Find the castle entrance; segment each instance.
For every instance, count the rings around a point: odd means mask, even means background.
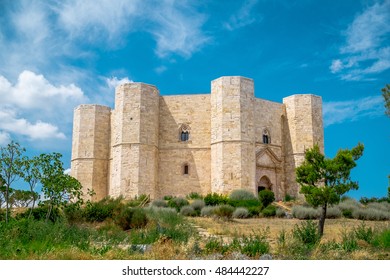
[[[262,176],[257,185],[258,186],[257,189],[257,193],[261,191],[266,189],[268,190],[272,190],[272,184],[270,180],[267,176]]]

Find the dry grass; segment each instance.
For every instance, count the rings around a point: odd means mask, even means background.
[[[248,235],[254,232],[263,231],[269,228],[269,238],[271,242],[275,241],[282,230],[290,233],[296,224],[300,224],[302,221],[295,219],[264,218],[246,219],[236,219],[232,221],[214,220],[216,219],[201,217],[196,218],[190,218],[191,222],[207,230],[208,233],[212,235],[237,236],[244,235]],[[359,220],[340,218],[342,219],[327,219],[325,223],[324,235],[322,239],[323,242],[334,240],[339,242],[341,239],[341,232],[345,230],[349,231],[361,224],[363,222]],[[386,228],[390,227],[390,221],[365,221],[365,225],[375,228]]]

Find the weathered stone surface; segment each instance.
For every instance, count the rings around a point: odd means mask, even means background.
[[[141,83],[132,83],[121,85],[116,89],[115,102],[115,109],[97,105],[81,105],[75,109],[73,134],[71,174],[82,182],[84,190],[93,189],[96,193],[95,200],[100,199],[107,195],[115,197],[122,195],[127,198],[142,194],[150,194],[152,198],[160,198],[166,195],[185,195],[192,192],[206,194],[211,192],[228,193],[235,189],[246,189],[256,194],[259,186],[273,190],[277,199],[283,198],[287,193],[297,197],[299,189],[295,181],[295,169],[303,160],[304,150],[318,144],[323,151],[322,97],[309,94],[299,94],[284,98],[282,104],[254,97],[254,84],[252,79],[234,76],[215,79],[211,85],[211,94],[160,96],[157,87]],[[189,138],[182,141],[183,135]]]

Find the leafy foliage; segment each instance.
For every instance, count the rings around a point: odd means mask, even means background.
[[[385,114],[389,116],[390,118],[390,84],[386,84],[384,88],[382,90],[381,88],[383,99],[384,97],[385,107],[386,109]]]
[[[275,201],[275,196],[273,192],[269,190],[263,190],[259,192],[258,197],[259,195],[259,200],[262,204],[265,208],[266,207],[274,201]]]
[[[272,217],[276,215],[276,207],[273,205],[269,205],[260,212],[262,213],[264,217]]]
[[[207,194],[204,199],[205,204],[211,206],[213,206],[223,204],[227,204],[229,200],[227,196],[221,194],[215,193],[210,193],[212,194]]]
[[[339,150],[335,157],[331,159],[326,158],[320,151],[317,145],[310,149],[306,150],[305,155],[305,160],[302,165],[297,168],[296,171],[297,182],[300,184],[301,188],[300,192],[304,195],[307,202],[311,205],[315,207],[321,206],[321,212],[318,229],[320,235],[322,236],[326,216],[326,212],[328,204],[336,204],[340,202],[340,197],[349,190],[358,188],[357,182],[352,181],[350,177],[350,172],[356,165],[355,161],[359,159],[363,154],[364,146],[360,144],[350,150]]]
[[[232,219],[232,216],[234,211],[234,207],[233,207],[229,205],[219,205],[214,209],[214,213],[217,217],[228,220]]]
[[[252,200],[256,199],[253,193],[245,189],[236,189],[238,190],[234,190],[230,193],[229,198],[231,200]]]
[[[168,206],[174,208],[179,212],[182,207],[190,204],[189,203],[185,198],[181,197],[175,197],[168,201]]]
[[[184,216],[196,216],[197,214],[198,213],[194,210],[193,206],[187,205],[188,206],[183,206],[180,210],[180,214]]]
[[[242,207],[239,207],[235,209],[232,215],[234,217],[232,218],[240,219],[244,219],[249,217],[249,212],[246,208]]]

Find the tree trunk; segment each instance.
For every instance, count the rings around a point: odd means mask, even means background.
[[[323,235],[324,227],[326,216],[327,208],[327,204],[325,203],[326,204],[322,205],[319,221],[318,228],[318,232],[321,238]]]

